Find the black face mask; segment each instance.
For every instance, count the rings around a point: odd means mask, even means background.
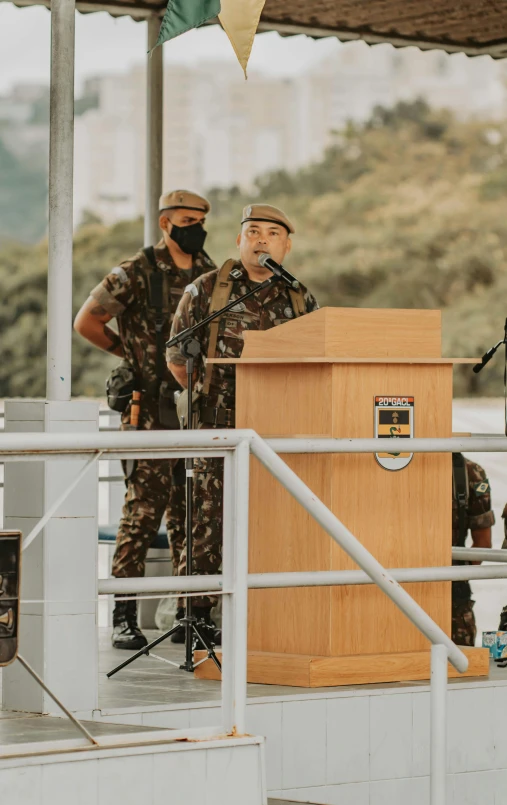
[[[170,238],[177,244],[182,251],[188,254],[196,254],[202,250],[207,234],[200,222],[196,224],[180,227],[173,224],[170,234]]]

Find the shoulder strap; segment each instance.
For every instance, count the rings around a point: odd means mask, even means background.
[[[142,253],[143,252],[147,260],[150,265],[150,267],[156,270],[158,268],[156,261],[155,251],[153,246],[147,246],[142,249]]]
[[[232,259],[228,259],[223,265],[218,273],[210,302],[209,313],[215,312],[225,306],[228,302],[232,291],[233,281],[229,279],[230,272],[236,262]],[[221,317],[219,317],[210,323],[210,334],[205,375],[203,384],[202,395],[208,395],[213,368],[213,366],[208,360],[215,357],[219,326]]]
[[[457,545],[464,548],[467,533],[466,520],[468,493],[468,482],[465,457],[460,453],[452,453],[453,475],[453,482],[458,508],[458,541]]]
[[[155,309],[156,352],[156,371],[157,377],[160,381],[164,379],[165,373],[165,341],[163,331],[165,321],[164,310],[164,278],[162,272],[158,270],[153,246],[149,246],[142,249],[151,269],[148,276],[149,288],[149,303],[151,307]]]
[[[306,309],[305,305],[304,294],[300,287],[297,291],[289,287],[289,294],[295,318],[296,317],[300,317],[306,313]]]

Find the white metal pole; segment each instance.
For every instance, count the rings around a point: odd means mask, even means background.
[[[51,0],[51,68],[50,93],[49,205],[47,333],[47,399],[51,401],[69,401],[71,394],[72,281],[73,191],[74,80],[75,4],[75,0]]]
[[[226,560],[225,553],[223,569],[225,590],[229,589],[232,581],[233,595],[224,597],[224,617],[225,629],[223,651],[222,683],[223,719],[226,731],[241,735],[246,732],[247,618],[248,593],[247,586],[248,564],[249,475],[249,460],[250,456],[249,443],[245,440],[239,444],[235,451],[233,472],[234,506],[234,524],[233,547],[229,539],[227,545],[229,556]],[[230,556],[232,547],[232,563]]]
[[[448,655],[446,646],[440,644],[431,646],[430,718],[430,805],[446,805],[447,767],[447,694],[448,674],[447,669]]]
[[[503,563],[507,562],[507,549],[468,548],[452,547],[452,556],[453,560],[468,561],[479,561],[498,562]]]
[[[284,438],[266,439],[267,444],[277,453],[287,454],[320,453],[369,453],[382,452],[383,439],[379,438],[343,438],[339,439],[323,438]],[[404,440],[403,445],[405,452],[431,453],[464,452],[507,452],[507,438],[503,436],[481,437],[421,438],[412,438]]]
[[[234,575],[235,561],[234,557],[236,525],[236,468],[237,464],[235,452],[231,452],[224,457],[223,514],[222,569],[224,589],[234,593],[235,588]],[[235,607],[234,594],[222,596],[222,673],[221,677],[222,689],[222,723],[225,733],[231,733],[235,723],[234,702],[234,613]]]
[[[160,232],[158,224],[159,212],[158,202],[162,191],[163,149],[163,47],[159,46],[154,50],[160,27],[160,19],[157,15],[153,15],[147,19],[147,37],[148,51],[147,62],[146,153],[146,177],[145,200],[144,245],[147,246],[156,244],[160,238]]]
[[[226,532],[224,528],[224,575],[202,576],[192,576],[185,587],[184,577],[176,576],[100,579],[98,583],[99,594],[172,593],[185,590],[196,592],[205,590],[221,592],[228,594],[234,591],[233,580],[229,581],[229,573],[226,569]],[[249,589],[262,589],[328,586],[351,586],[376,584],[369,575],[361,571],[320,571],[249,574],[247,580]],[[502,579],[507,578],[507,569],[502,565],[483,567],[477,566],[449,567],[403,568],[385,569],[398,583],[422,583],[429,582]],[[227,607],[227,597],[223,604]]]

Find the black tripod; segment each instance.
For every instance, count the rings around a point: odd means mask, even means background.
[[[192,596],[186,595],[186,613],[179,623],[107,673],[108,679],[143,655],[149,655],[153,648],[168,638],[184,625],[185,631],[185,661],[182,665],[160,657],[155,657],[182,670],[193,672],[197,666],[211,658],[221,672],[221,665],[214,650],[215,644],[209,636],[203,633],[201,623],[193,614]],[[178,345],[182,354],[186,360],[187,390],[188,394],[187,405],[186,430],[193,429],[193,383],[194,361],[200,354],[200,342],[194,337],[194,333],[224,313],[260,291],[267,288],[281,280],[291,284],[284,276],[273,275],[242,296],[230,302],[219,310],[214,312],[201,321],[170,339],[167,343],[167,347]],[[185,461],[186,475],[186,546],[187,550],[186,575],[192,575],[193,555],[193,536],[192,532],[193,514],[193,477],[194,459],[188,457]],[[193,645],[195,636],[197,645],[202,644],[207,652],[207,656],[195,665],[193,657]]]
[[[473,370],[476,374],[482,370],[492,358],[501,345],[505,345],[504,377],[504,415],[505,433],[507,436],[507,317],[504,326],[504,337],[499,341],[482,356],[480,363],[474,365]]]

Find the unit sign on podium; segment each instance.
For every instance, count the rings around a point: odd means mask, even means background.
[[[374,399],[374,434],[376,438],[395,439],[414,438],[414,397],[406,395],[380,396],[376,395]],[[378,462],[384,469],[393,471],[400,470],[406,467],[413,457],[413,453],[402,452],[402,443],[394,446],[388,451],[390,445],[386,445],[386,452],[374,454]]]

